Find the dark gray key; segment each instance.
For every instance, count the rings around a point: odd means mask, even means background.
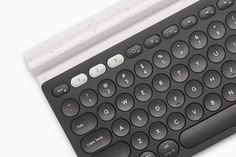
[[[212,39],[217,40],[221,39],[225,36],[226,32],[226,29],[223,23],[221,22],[215,21],[217,22],[213,22],[209,25],[208,29],[208,33],[209,35]]]
[[[150,134],[153,139],[158,141],[161,140],[165,138],[167,134],[167,129],[165,125],[161,123],[157,122],[157,123],[152,124],[149,130],[150,130]]]
[[[148,121],[149,117],[148,119],[148,115],[144,110],[140,109],[135,109],[137,110],[134,110],[131,114],[130,118],[133,125],[137,127],[142,127],[146,125]]]
[[[159,35],[154,35],[150,37],[144,41],[144,43],[145,47],[149,49],[153,48],[157,46],[161,43],[161,39]]]
[[[144,79],[144,78],[148,78],[152,73],[153,69],[151,64],[150,62],[145,60],[143,60],[139,61],[137,64],[136,62],[135,68],[135,72],[137,76]]]
[[[149,101],[147,100],[151,99],[152,95],[152,90],[150,86],[146,84],[139,84],[135,89],[134,93],[136,98],[137,99],[142,102]]]
[[[171,70],[171,76],[173,80],[179,83],[186,81],[189,75],[189,72],[186,66],[181,64],[180,64],[173,66],[173,68]]]
[[[164,114],[165,114],[167,110],[167,106],[166,106],[165,102],[159,99],[156,99],[152,101],[149,105],[149,111],[152,116],[158,118],[164,116]]]
[[[141,45],[136,45],[130,48],[126,51],[126,57],[131,59],[136,57],[140,55],[143,51],[143,49]]]
[[[116,100],[116,104],[119,110],[123,111],[124,112],[130,111],[133,107],[134,106],[134,102],[133,97],[129,94],[125,93],[120,95],[119,95]]]
[[[220,74],[216,71],[210,70],[212,71],[207,71],[204,75],[203,81],[204,81],[205,86],[206,86],[211,89],[214,89],[220,86],[222,79]]]
[[[211,93],[207,95],[204,99],[204,105],[207,109],[208,110],[212,112],[214,112],[220,109],[222,105],[222,100],[220,96],[218,94],[214,93]]]
[[[97,154],[92,157],[129,157],[131,152],[130,148],[128,144],[124,142],[120,142],[118,143],[117,143],[108,148]]]
[[[191,58],[189,62],[189,65],[191,70],[196,73],[200,73],[204,71],[207,67],[207,62],[204,56],[200,55],[195,55],[192,57]]]
[[[163,74],[159,74],[154,77],[152,82],[153,84],[154,89],[159,92],[163,92],[167,91],[170,87],[171,83],[170,79],[167,75]]]
[[[222,92],[224,99],[230,102],[236,101],[236,84],[228,84],[224,86]]]
[[[90,89],[86,89],[88,90],[85,90],[81,93],[80,98],[80,102],[81,102],[83,106],[88,107],[92,107],[97,104],[98,98],[96,92]]]
[[[222,111],[206,120],[201,122],[194,126],[188,129],[181,133],[180,137],[180,141],[183,147],[184,146],[186,148],[192,148],[219,134],[228,129],[236,125],[236,120],[235,122],[236,116],[236,104]]]
[[[158,152],[160,156],[161,157],[177,157],[177,156],[179,153],[179,145],[177,144],[178,143],[172,140],[168,140],[163,142],[162,142],[158,148]]]
[[[131,87],[133,84],[135,79],[133,73],[131,71],[127,70],[124,70],[120,71],[117,75],[116,80],[119,86],[125,88]]]
[[[112,104],[106,103],[105,104],[101,104],[98,109],[98,116],[99,116],[101,120],[105,121],[109,121],[113,119],[115,117],[116,111]]]
[[[177,35],[179,32],[180,31],[178,26],[177,25],[174,25],[170,26],[163,31],[163,33],[162,33],[164,38],[169,39]]]
[[[193,32],[195,33],[191,34],[190,39],[190,43],[192,47],[198,50],[202,49],[207,45],[208,39],[205,33],[199,31],[197,32]]]
[[[234,4],[234,0],[220,0],[217,2],[217,6],[220,10],[224,10],[230,7]]]
[[[170,106],[176,108],[180,107],[184,104],[185,100],[185,97],[183,93],[179,90],[173,90],[169,92],[167,96],[167,101]]]
[[[166,68],[170,65],[171,61],[171,59],[169,53],[165,51],[159,51],[155,53],[153,57],[153,62],[156,67],[162,69]]]
[[[67,93],[68,91],[69,93],[69,86],[66,84],[62,84],[54,88],[52,92],[55,97],[59,97]]]
[[[234,36],[231,36],[227,39],[226,44],[226,48],[227,46],[228,51],[234,54],[236,54],[236,35],[232,35]]]
[[[236,30],[236,12],[234,11],[235,12],[231,12],[228,16],[227,14],[226,22],[228,27],[233,30]]]
[[[147,147],[149,143],[149,139],[147,135],[143,132],[138,132],[134,134],[131,139],[131,143],[134,148],[138,150],[142,150],[146,148]]]
[[[214,14],[215,16],[216,10],[214,6],[209,6],[203,9],[199,12],[199,17],[204,20],[205,20],[213,16]]]
[[[186,18],[181,21],[181,27],[184,29],[188,29],[194,26],[198,23],[198,20],[196,16],[190,16]]]
[[[105,97],[106,98],[112,97],[115,93],[116,91],[116,86],[114,82],[110,80],[104,80],[100,82],[98,86],[98,90],[101,96]]]
[[[204,112],[202,106],[200,104],[196,103],[192,103],[188,105],[186,109],[186,115],[188,118],[189,119],[192,121],[196,121],[200,120],[203,116]]]
[[[140,156],[141,157],[156,157],[156,156],[153,152],[149,151],[145,151],[147,152],[143,152]]]
[[[208,51],[208,57],[211,62],[215,63],[219,63],[223,61],[226,55],[225,51],[223,47],[219,45],[214,45],[213,47],[212,45]]]
[[[69,117],[73,117],[78,114],[80,108],[79,105],[76,100],[72,99],[69,99],[65,100],[62,104],[62,111],[64,115]]]
[[[178,41],[174,43],[171,48],[172,54],[175,58],[180,59],[182,59],[188,56],[190,49],[189,51],[189,47],[187,43],[183,41]]]
[[[179,113],[172,113],[168,118],[167,122],[169,127],[173,130],[176,131],[180,130],[184,128],[186,122],[185,119],[183,115]]]
[[[222,72],[225,77],[229,79],[233,79],[236,78],[236,61],[227,61],[223,64],[222,68]]]
[[[203,91],[203,87],[201,83],[199,81],[195,80],[192,80],[188,82],[185,87],[185,91],[188,96],[193,99],[196,98],[200,97],[202,95]]]
[[[130,126],[128,122],[124,119],[119,119],[115,121],[114,120],[112,127],[112,129],[115,135],[119,137],[123,137],[127,135],[128,135],[128,134],[130,130]]]

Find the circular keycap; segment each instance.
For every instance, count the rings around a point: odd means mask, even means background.
[[[233,79],[236,78],[236,61],[227,61],[223,64],[222,68],[222,72],[225,77],[229,79]]]
[[[135,72],[138,77],[143,78],[148,78],[152,73],[152,66],[150,62],[145,60],[142,60],[138,62],[135,66]]]
[[[227,14],[226,22],[229,28],[233,30],[236,30],[236,12],[234,11],[235,12],[231,12],[228,16]]]
[[[131,143],[134,148],[138,150],[142,150],[146,148],[147,147],[149,143],[149,139],[147,135],[143,132],[138,132],[134,134],[131,139]]]
[[[222,92],[224,99],[230,102],[236,101],[236,84],[229,84],[225,85],[222,91]]]
[[[208,39],[205,33],[198,31],[199,32],[195,32],[191,34],[190,39],[190,43],[192,47],[199,50],[200,49],[202,49],[207,45]]]
[[[189,75],[189,72],[186,66],[181,64],[180,64],[173,66],[173,68],[171,70],[171,76],[173,80],[179,83],[186,81]]]
[[[152,96],[152,90],[150,86],[146,84],[139,84],[135,89],[134,93],[136,98],[137,99],[142,102],[144,102],[150,100]]]
[[[214,93],[210,93],[212,94],[208,94],[205,98],[204,101],[204,105],[206,108],[208,110],[213,112],[218,110],[220,109],[222,105],[222,101],[219,95]]]
[[[159,145],[158,150],[158,152],[160,156],[161,157],[177,157],[177,156],[179,153],[179,146],[175,141],[171,140],[168,140],[163,142]]]
[[[201,96],[203,92],[203,87],[201,83],[199,81],[195,80],[192,80],[188,82],[185,87],[185,91],[187,95],[191,98],[197,98]]]
[[[164,139],[166,137],[167,133],[167,129],[165,125],[161,123],[157,122],[157,123],[152,124],[150,128],[150,135],[153,139],[158,141]]]
[[[148,115],[144,110],[140,109],[138,109],[134,110],[131,114],[131,117],[130,118],[133,125],[137,127],[142,127],[146,125],[148,121]]]
[[[142,157],[158,157],[152,152],[150,151],[146,151],[144,152],[139,156]]]
[[[91,107],[95,105],[96,105],[97,101],[98,101],[98,97],[95,91],[90,89],[86,89],[88,90],[84,90],[81,94],[80,97],[80,101],[83,106],[87,107]]]
[[[130,94],[124,93],[120,95],[119,95],[116,100],[116,104],[119,110],[126,112],[131,110],[133,108],[134,102],[133,98]]]
[[[100,118],[101,119],[104,121],[108,121],[112,120],[115,116],[116,111],[115,110],[115,109],[112,104],[106,103],[105,104],[101,104],[98,109],[98,115]]]
[[[77,115],[79,111],[80,107],[79,109],[79,105],[76,100],[70,99],[65,100],[62,104],[62,111],[65,116],[69,117],[73,117]]]
[[[171,59],[169,53],[165,51],[159,51],[155,53],[153,57],[153,62],[156,67],[162,69],[166,68],[170,65],[171,61]]]
[[[104,80],[100,82],[98,86],[98,90],[101,96],[105,97],[106,98],[111,97],[115,94],[116,90],[116,86],[114,82],[110,80]]]
[[[156,75],[153,79],[153,83],[152,81],[154,89],[159,92],[163,92],[167,91],[170,87],[171,83],[169,77],[167,75],[163,74],[160,74]]]
[[[180,107],[184,104],[185,100],[185,97],[183,93],[179,90],[173,90],[169,92],[167,96],[167,101],[170,106],[176,108]]]
[[[183,129],[185,125],[185,119],[183,115],[179,113],[172,113],[168,118],[168,126],[173,130],[177,131]]]
[[[187,57],[187,54],[188,56],[190,49],[189,51],[189,47],[187,43],[183,41],[179,41],[175,42],[172,46],[171,51],[172,49],[172,54],[175,58],[179,59],[183,59],[183,58]]]
[[[203,79],[204,83],[208,88],[212,89],[216,88],[220,86],[221,82],[222,78],[221,80],[221,75],[216,71],[215,71],[211,70],[213,71],[208,71],[204,74],[204,78]]]
[[[201,105],[197,103],[193,103],[189,105],[188,105],[186,109],[186,116],[192,121],[196,121],[200,120],[203,116],[204,112],[203,109]]]
[[[207,65],[207,61],[204,56],[200,55],[195,55],[192,57],[191,58],[189,62],[189,65],[191,70],[196,73],[200,73],[204,71],[206,69]]]
[[[165,102],[159,99],[156,99],[152,101],[151,102],[149,105],[149,111],[152,116],[158,118],[164,116],[165,112],[166,114],[167,108]]]
[[[208,56],[209,60],[213,63],[219,63],[223,61],[226,55],[225,51],[223,47],[219,45],[214,45],[213,47],[212,45],[208,51]]]
[[[236,54],[236,35],[232,35],[234,36],[231,36],[227,39],[226,44],[226,48],[227,46],[228,51],[234,54]]]
[[[116,79],[119,86],[123,88],[127,88],[132,86],[134,82],[135,78],[134,80],[134,76],[133,73],[127,70],[124,70],[120,71],[117,75]]]
[[[128,134],[130,130],[130,126],[128,122],[124,119],[119,119],[115,121],[114,122],[112,126],[112,129],[115,135],[119,137],[123,137],[127,135],[128,135]]]
[[[222,39],[226,33],[226,29],[223,23],[222,22],[214,21],[216,22],[212,22],[209,26],[208,29],[208,33],[211,38],[217,40]]]

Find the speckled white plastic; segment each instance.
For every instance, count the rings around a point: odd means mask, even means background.
[[[30,70],[38,81],[40,85],[58,75],[85,61],[124,40],[153,25],[195,3],[200,0],[120,0],[118,3],[77,25],[57,35],[33,48],[26,52],[24,58]]]

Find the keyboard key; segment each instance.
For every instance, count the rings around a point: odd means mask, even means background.
[[[153,83],[152,81],[154,89],[159,92],[164,92],[168,90],[170,88],[171,84],[170,78],[166,75],[164,74],[160,74],[156,75],[153,79]]]
[[[181,107],[184,103],[185,101],[185,97],[183,93],[179,90],[173,90],[169,92],[167,96],[167,100],[168,104],[172,107],[177,108]]]
[[[222,72],[225,77],[229,79],[233,79],[236,78],[236,61],[227,61],[223,64],[222,68]]]
[[[229,52],[234,53],[232,54],[236,54],[236,35],[232,36],[231,36],[227,39],[226,44],[226,46]]]
[[[141,45],[136,45],[130,48],[126,51],[126,57],[131,59],[136,57],[140,55],[143,51],[143,49]]]
[[[147,152],[143,152],[140,156],[141,157],[157,157],[154,153],[150,151],[145,151]]]
[[[98,115],[100,118],[101,119],[104,121],[108,121],[112,120],[115,116],[116,112],[115,109],[112,104],[106,103],[105,104],[101,104],[98,109]]]
[[[106,72],[106,66],[103,64],[99,64],[93,67],[89,70],[89,74],[92,78],[96,78],[100,76]]]
[[[206,108],[208,110],[212,112],[214,112],[220,109],[222,105],[222,100],[220,96],[218,94],[214,93],[211,93],[207,95],[204,100],[204,105]]]
[[[226,29],[223,23],[221,22],[215,21],[217,22],[213,22],[209,25],[208,29],[208,33],[211,38],[217,40],[221,39],[225,36],[226,32]]]
[[[76,100],[72,99],[69,99],[65,100],[62,104],[62,111],[65,116],[69,117],[73,117],[75,116],[79,113],[79,109],[80,109],[79,105]]]
[[[130,148],[128,144],[124,142],[121,142],[117,143],[106,149],[93,156],[94,157],[129,157],[131,152]]]
[[[153,139],[159,141],[165,138],[167,134],[167,129],[165,125],[161,123],[157,122],[157,123],[152,124],[150,128],[150,134]]]
[[[98,96],[97,96],[96,92],[90,89],[86,89],[88,90],[84,90],[81,94],[80,97],[80,101],[83,106],[87,107],[91,107],[95,106],[98,100]]]
[[[120,87],[127,88],[132,86],[134,82],[135,81],[134,76],[132,72],[128,70],[123,70],[119,72],[116,78],[117,82]]]
[[[161,43],[161,37],[158,35],[154,35],[150,37],[144,41],[144,43],[145,47],[149,49],[153,48],[157,46]]]
[[[107,64],[110,68],[114,68],[119,66],[120,65],[124,63],[124,56],[120,54],[118,54],[108,59]]]
[[[69,86],[66,84],[62,84],[54,88],[52,92],[55,97],[59,97],[64,95],[65,94],[69,92]]]
[[[236,84],[228,84],[224,86],[222,92],[223,96],[225,100],[231,102],[236,101]]]
[[[71,85],[76,88],[80,87],[81,86],[86,83],[87,83],[88,79],[87,75],[83,73],[81,74],[80,74],[76,76],[71,79]]]
[[[138,150],[142,150],[144,149],[148,146],[149,142],[148,136],[143,132],[138,132],[134,134],[131,139],[131,143],[134,148]]]
[[[212,138],[226,130],[236,125],[236,120],[235,122],[236,116],[236,105],[234,105],[222,111],[217,114],[190,128],[181,133],[180,138],[181,145],[188,149],[193,148],[204,142],[209,139]]]
[[[159,99],[156,99],[152,101],[149,105],[149,110],[150,114],[154,117],[159,118],[163,116],[164,116],[167,111],[167,107],[164,101],[163,101]]]
[[[163,31],[163,33],[162,33],[164,38],[169,39],[177,35],[179,32],[180,31],[178,26],[177,25],[174,25],[170,26]]]
[[[187,106],[186,111],[186,115],[188,118],[189,119],[192,121],[196,121],[200,120],[203,116],[204,112],[202,106],[200,104],[196,103],[191,103],[191,104]]]
[[[179,146],[175,141],[171,140],[168,140],[163,142],[159,145],[158,150],[158,152],[160,156],[161,157],[177,157],[177,156],[179,153]]]
[[[148,121],[148,115],[144,110],[140,109],[138,109],[134,110],[131,114],[131,117],[130,118],[133,125],[137,127],[142,127],[146,125]]]
[[[207,45],[208,41],[208,39],[205,33],[199,31],[197,32],[192,33],[192,35],[190,37],[190,43],[193,48],[198,50],[202,49]]]
[[[170,65],[171,61],[171,59],[169,53],[165,51],[158,51],[158,53],[157,51],[153,57],[153,59],[154,65],[158,68],[163,69],[168,67]]]
[[[179,83],[181,83],[185,81],[186,81],[189,76],[189,72],[186,66],[181,64],[180,64],[173,66],[173,68],[171,70],[171,76],[173,80]]]
[[[190,16],[186,18],[181,21],[181,27],[184,29],[188,29],[194,26],[198,23],[198,21],[197,17],[193,15],[194,16]]]
[[[234,4],[234,0],[218,0],[217,5],[220,10],[224,10],[230,7]]]
[[[191,70],[196,73],[200,73],[204,71],[207,67],[207,61],[204,56],[200,55],[194,55],[194,56],[190,58],[189,65]]]
[[[134,105],[134,100],[133,98],[130,94],[124,93],[120,95],[119,95],[116,100],[116,104],[119,110],[123,111],[124,112],[130,111],[133,107]]]
[[[152,96],[152,90],[150,86],[146,84],[139,84],[135,89],[134,93],[137,100],[142,101],[140,102],[144,102],[150,100]]]
[[[219,45],[214,45],[213,47],[212,45],[208,51],[208,56],[209,60],[213,63],[219,63],[223,61],[226,55],[225,51],[223,47]]]
[[[210,70],[212,71],[208,71],[204,74],[204,78],[203,78],[205,86],[206,86],[211,89],[214,89],[220,86],[222,79],[221,80],[221,75],[216,71]]]
[[[106,98],[112,97],[115,93],[116,91],[116,86],[114,82],[110,80],[104,80],[100,82],[98,86],[98,90],[101,96],[105,97]]]
[[[116,120],[113,122],[112,129],[115,135],[119,137],[123,137],[127,135],[128,135],[128,134],[130,130],[130,126],[128,122],[124,119],[120,119]]]
[[[83,135],[94,129],[97,125],[97,118],[91,113],[86,113],[82,115],[75,119],[72,123],[72,129],[75,134],[79,135]]]
[[[199,17],[204,20],[205,20],[215,15],[216,14],[216,10],[214,6],[209,6],[203,9],[199,12]]]
[[[172,54],[175,58],[180,59],[182,59],[188,56],[190,49],[189,51],[189,47],[186,42],[182,41],[178,41],[174,43],[171,48]]]
[[[110,133],[107,129],[100,129],[98,130],[97,130],[91,134],[90,134],[82,139],[81,142],[81,146],[84,151],[88,153],[93,153],[103,148],[111,143],[112,137]]]
[[[135,66],[135,72],[137,76],[144,79],[144,78],[148,78],[152,73],[152,69],[153,71],[151,63],[148,62],[150,61],[142,60],[138,62]]]
[[[167,122],[169,127],[173,130],[176,131],[180,130],[184,128],[186,121],[185,123],[185,119],[183,115],[179,113],[172,113],[168,118]]]
[[[185,91],[188,96],[189,97],[195,99],[193,98],[197,98],[201,96],[203,92],[203,87],[201,83],[199,81],[195,80],[192,80],[188,82],[185,87]]]
[[[228,16],[227,14],[226,22],[228,27],[233,30],[236,30],[236,11],[233,11],[235,12],[231,12]]]

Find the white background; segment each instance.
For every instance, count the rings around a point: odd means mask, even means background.
[[[23,60],[23,52],[35,45],[45,40],[49,37],[69,27],[107,7],[118,0],[30,0],[0,0],[0,88],[0,156],[3,157],[61,157],[76,157],[76,156],[57,121],[53,113],[45,99],[38,85],[26,67]],[[231,157],[235,157],[236,135],[231,137],[203,152],[195,157],[220,157],[224,156]]]

